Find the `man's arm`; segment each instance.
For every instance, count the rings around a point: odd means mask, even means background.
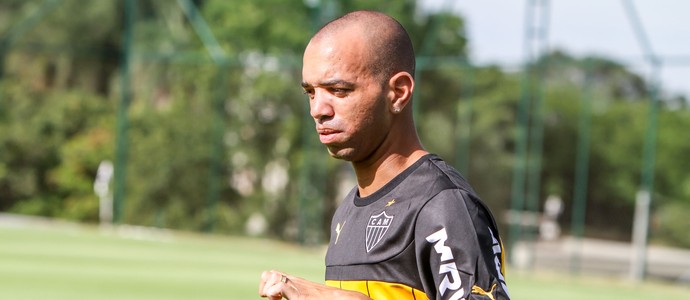
[[[365,295],[358,292],[343,290],[316,283],[280,272],[271,270],[273,271],[266,271],[262,273],[259,288],[259,296],[274,300],[281,300],[283,297],[290,300],[318,300],[322,299],[363,300],[372,300]]]

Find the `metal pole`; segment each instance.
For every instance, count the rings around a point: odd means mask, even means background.
[[[4,92],[3,86],[3,80],[5,68],[6,59],[6,55],[8,50],[7,42],[4,38],[0,38],[0,121],[1,121],[5,118],[5,114],[3,108],[3,102],[2,100]]]
[[[205,231],[212,232],[215,226],[218,202],[220,197],[223,155],[223,140],[224,130],[225,100],[226,96],[225,89],[225,84],[228,71],[226,65],[220,65],[217,69],[217,73],[215,83],[213,86],[212,100],[211,151],[209,170],[209,187],[207,193],[207,205]]]
[[[7,52],[9,49],[9,42],[4,38],[0,38],[0,83],[2,82],[2,78],[4,77],[5,70],[6,56]]]
[[[204,225],[204,230],[209,232],[213,230],[215,223],[217,203],[220,197],[220,182],[223,146],[223,124],[224,104],[225,94],[219,91],[223,90],[224,84],[227,77],[227,68],[229,64],[228,54],[221,46],[205,20],[200,14],[197,6],[190,0],[177,0],[178,4],[181,8],[190,23],[201,40],[206,50],[218,69],[215,83],[213,87],[214,91],[212,98],[213,115],[211,129],[212,146],[211,147],[211,162],[209,168],[209,187],[207,193],[207,202],[206,221]]]
[[[541,193],[541,180],[544,128],[543,124],[544,114],[544,100],[545,88],[544,79],[547,66],[548,43],[547,43],[549,19],[549,8],[547,0],[541,0],[539,4],[535,9],[539,9],[540,15],[537,21],[539,26],[534,47],[538,47],[537,56],[540,62],[534,66],[536,70],[534,85],[532,124],[529,135],[530,139],[531,162],[528,166],[528,188],[526,206],[528,212],[538,212]],[[534,241],[536,237],[536,233],[533,229],[527,232],[527,237],[530,242],[530,253],[534,253]],[[531,256],[528,267],[532,267],[535,256]]]
[[[647,239],[650,215],[650,207],[653,200],[653,193],[654,173],[656,149],[656,141],[658,122],[659,105],[657,80],[660,67],[654,64],[652,78],[651,95],[647,120],[648,123],[645,134],[643,150],[643,163],[641,177],[641,187],[636,200],[636,207],[632,241],[635,255],[632,257],[631,270],[631,277],[635,280],[640,281],[644,279],[646,274],[646,263]]]
[[[117,140],[116,151],[114,183],[114,210],[113,223],[122,223],[126,188],[126,170],[128,158],[128,127],[129,123],[128,116],[128,110],[132,97],[131,90],[130,65],[133,27],[136,3],[132,0],[124,0],[124,26],[122,51],[122,55],[120,61],[120,82],[121,88],[120,103],[118,107],[117,120],[117,132],[116,136]]]
[[[456,129],[456,144],[458,145],[456,153],[456,159],[458,167],[460,171],[467,180],[470,175],[470,164],[472,115],[472,106],[474,82],[474,68],[464,62],[464,70],[466,70],[467,77],[466,82],[462,85],[463,89],[462,97],[466,101],[458,101],[457,115],[456,119],[458,120],[458,129]]]
[[[524,63],[521,86],[521,95],[517,110],[516,147],[515,161],[513,169],[513,176],[511,202],[511,211],[515,214],[520,214],[524,208],[525,196],[525,173],[527,161],[527,130],[529,122],[529,108],[531,103],[529,88],[531,84],[531,72],[532,54],[531,43],[533,31],[532,22],[533,16],[532,9],[533,0],[528,0],[525,12],[524,35]],[[510,252],[514,247],[522,238],[521,217],[511,221],[508,248]],[[512,257],[509,257],[512,263]]]
[[[203,17],[201,17],[197,7],[191,0],[178,0],[178,2],[188,20],[192,25],[195,31],[199,37],[210,56],[217,65],[222,65],[227,64],[228,56],[224,49],[220,45],[215,36]]]
[[[630,0],[623,0],[623,4],[627,15],[639,43],[650,64],[652,71],[650,82],[650,99],[646,130],[644,139],[643,152],[643,161],[641,179],[641,187],[637,198],[647,198],[650,204],[653,200],[654,188],[653,189],[654,177],[654,172],[656,149],[656,140],[658,121],[659,102],[658,98],[659,86],[658,82],[661,69],[661,62],[658,56],[654,52],[634,5]],[[641,213],[636,215],[635,226],[643,226],[645,229],[637,229],[633,235],[644,234],[644,237],[632,237],[641,249],[638,249],[639,254],[635,258],[640,261],[633,262],[631,269],[631,276],[636,280],[642,280],[645,276],[646,255],[647,237],[649,222],[650,209],[641,209]],[[647,200],[639,200],[642,204]]]
[[[651,197],[650,193],[644,190],[639,190],[636,196],[636,202],[633,228],[632,245],[633,246],[631,258],[630,278],[635,281],[640,281],[644,279],[646,271],[646,258],[647,246],[648,228],[650,209]]]
[[[587,200],[588,176],[591,124],[592,112],[591,108],[592,96],[592,79],[593,67],[590,63],[587,67],[585,86],[585,94],[581,103],[579,122],[579,128],[575,172],[575,187],[574,191],[571,224],[571,231],[576,240],[575,248],[571,256],[571,273],[579,273],[581,262],[581,242],[584,232],[584,228]]]

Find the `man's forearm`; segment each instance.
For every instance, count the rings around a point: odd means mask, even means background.
[[[273,300],[278,300],[284,298],[291,300],[320,300],[324,299],[345,300],[372,300],[364,294],[358,292],[345,290],[340,289],[309,281],[305,279],[293,276],[277,271],[267,271],[262,273],[259,289],[259,295]]]

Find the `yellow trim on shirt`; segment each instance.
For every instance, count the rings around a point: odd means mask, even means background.
[[[505,249],[503,246],[502,240],[499,240],[501,251],[500,263],[501,263],[500,271],[502,274],[504,278],[504,279],[508,277],[506,275],[505,262]]]
[[[403,284],[378,281],[347,281],[327,280],[326,285],[346,290],[357,291],[366,295],[375,300],[391,299],[404,300],[429,300],[426,294],[422,291]]]

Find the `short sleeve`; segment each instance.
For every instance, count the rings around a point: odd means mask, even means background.
[[[492,217],[483,204],[477,199],[459,189],[449,189],[441,192],[428,201],[420,211],[415,226],[415,247],[417,263],[422,283],[429,299],[508,299],[505,283],[501,269],[502,259],[502,250]]]

